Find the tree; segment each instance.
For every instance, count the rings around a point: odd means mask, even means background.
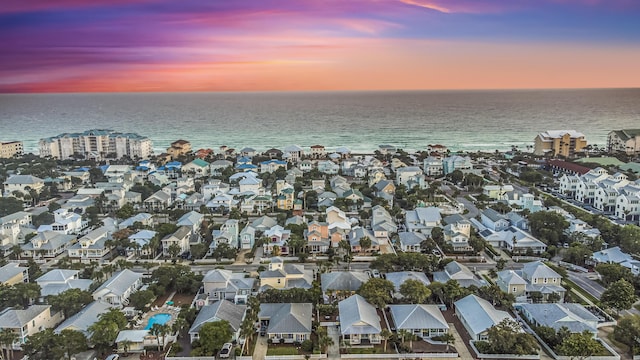
[[[598,342],[590,331],[586,330],[581,333],[573,333],[566,338],[564,340],[556,349],[560,355],[568,356],[572,359],[577,359],[582,360],[593,355],[596,355],[604,349],[603,345]]]
[[[447,350],[449,350],[449,345],[455,343],[455,337],[450,333],[444,333],[446,334],[439,335],[438,338],[439,341],[445,342],[447,346]]]
[[[563,238],[563,232],[569,225],[568,221],[561,215],[555,212],[539,211],[529,215],[529,227],[531,230],[532,234],[544,242],[548,245],[557,245]]]
[[[386,328],[383,328],[380,334],[380,336],[384,342],[384,350],[383,350],[386,354],[387,348],[387,346],[389,338],[394,334]]]
[[[325,327],[319,327],[316,332],[318,336],[318,345],[323,353],[326,353],[328,347],[334,344],[333,340],[327,333],[327,328]]]
[[[48,328],[43,331],[38,332],[28,337],[26,341],[22,346],[23,351],[27,358],[31,360],[42,360],[59,359],[63,357],[64,353],[60,346],[60,340],[59,336],[55,334],[52,328]]]
[[[172,259],[176,259],[179,254],[180,254],[182,250],[180,246],[176,243],[172,243],[168,248],[167,250],[169,254]]]
[[[204,356],[213,356],[225,343],[230,341],[232,337],[232,331],[228,322],[224,320],[220,321],[204,323],[199,330],[200,346],[200,354]]]
[[[171,329],[170,329],[169,325],[165,324],[154,323],[150,329],[149,328],[149,333],[154,336],[155,336],[157,341],[158,347],[158,351],[162,351],[163,348],[164,350],[164,345],[165,339],[167,334],[169,334]],[[162,346],[161,343],[161,338],[162,340]]]
[[[624,279],[620,279],[609,286],[602,294],[601,299],[601,303],[605,306],[615,309],[618,314],[622,310],[630,309],[637,299],[633,285]]]
[[[512,319],[505,319],[498,324],[490,328],[487,332],[488,341],[480,341],[476,342],[476,346],[481,353],[496,354],[505,354],[526,355],[537,354],[538,348],[537,342],[533,335],[521,331],[520,325]]]
[[[23,202],[17,198],[13,197],[0,197],[0,217],[3,217],[24,210]]]
[[[608,285],[621,279],[625,279],[630,282],[632,282],[634,277],[630,269],[623,266],[619,264],[613,263],[601,263],[596,266],[595,269],[601,276],[604,284]]]
[[[619,242],[622,249],[630,253],[636,253],[640,252],[640,227],[633,225],[625,225],[620,231],[618,235]]]
[[[0,330],[0,346],[5,353],[5,357],[7,360],[11,360],[13,353],[13,345],[18,339],[18,334],[11,329],[7,328]]]
[[[13,286],[13,290],[11,294],[14,300],[14,304],[22,306],[25,310],[28,307],[32,300],[40,297],[40,286],[35,283],[18,283]]]
[[[151,303],[156,297],[153,291],[147,289],[147,290],[138,291],[131,294],[129,298],[130,305],[134,307],[137,310],[144,310],[147,304]]]
[[[66,355],[68,360],[71,360],[72,356],[83,351],[87,350],[88,346],[87,340],[84,334],[78,331],[73,330],[69,329],[64,329],[59,333],[61,347]]]
[[[631,350],[631,354],[637,354],[637,352],[640,348],[640,342],[636,339],[640,339],[640,315],[628,315],[630,316],[625,316],[619,319],[616,327],[614,327],[613,335],[616,340],[623,343],[628,346]]]
[[[363,251],[365,251],[370,248],[372,244],[372,240],[367,236],[364,236],[360,238],[359,243],[360,246]]]
[[[127,219],[131,217],[135,214],[135,211],[133,205],[129,203],[128,203],[124,205],[116,212],[116,216],[120,219]]]
[[[93,301],[92,293],[75,288],[74,289],[70,289],[56,295],[51,295],[47,297],[47,302],[51,305],[54,310],[58,310],[63,312],[65,319],[70,317],[82,310],[85,306]]]
[[[407,279],[400,287],[400,293],[409,303],[416,304],[421,304],[425,302],[431,295],[431,291],[425,284],[418,280],[412,279]]]
[[[110,309],[109,311],[100,315],[99,320],[89,327],[88,329],[91,334],[91,343],[103,353],[111,347],[115,341],[119,332],[125,328],[128,322],[123,313],[117,309]]]
[[[376,306],[382,310],[392,300],[391,293],[395,290],[395,286],[389,281],[385,279],[379,278],[371,278],[358,289],[357,293],[363,297],[371,304]]]

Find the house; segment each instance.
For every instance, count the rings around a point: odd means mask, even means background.
[[[458,282],[460,286],[465,288],[469,287],[473,285],[477,287],[481,287],[485,285],[484,281],[478,280],[471,270],[466,266],[456,261],[452,261],[445,266],[443,271],[435,272],[433,274],[433,281],[439,282],[444,284],[450,280],[454,280]]]
[[[442,176],[444,171],[443,167],[443,163],[442,159],[438,157],[428,156],[423,160],[423,164],[424,174],[430,177],[437,177]]]
[[[260,167],[259,169],[261,173],[272,173],[276,171],[277,169],[282,168],[287,169],[287,163],[288,162],[280,160],[273,159],[266,161],[260,163]]]
[[[402,295],[399,294],[400,290],[400,286],[407,280],[415,280],[420,282],[425,285],[429,285],[430,281],[423,272],[411,271],[402,271],[400,272],[390,272],[385,274],[385,278],[389,281],[394,284],[395,290],[395,294],[394,294],[396,298],[402,298]]]
[[[313,277],[313,271],[305,269],[303,264],[285,264],[281,257],[272,257],[267,270],[260,272],[260,279],[261,283],[260,292],[270,288],[279,289],[301,288],[308,289],[312,287]]]
[[[257,230],[250,225],[246,225],[240,233],[239,235],[240,241],[240,249],[244,250],[248,250],[252,249],[255,243],[255,231]]]
[[[321,173],[333,175],[334,174],[338,174],[340,167],[339,165],[330,160],[325,160],[323,161],[318,161],[317,166],[318,171],[323,172]]]
[[[153,254],[150,248],[151,241],[157,234],[157,232],[150,230],[141,230],[129,236],[128,238],[131,242],[136,244],[137,249],[133,249],[127,248],[128,255],[133,255],[131,254],[138,253],[135,255],[141,255],[145,256]]]
[[[138,223],[142,226],[153,226],[153,215],[148,213],[139,213],[125,220],[118,224],[118,229],[123,229],[129,227],[135,226],[136,223]]]
[[[488,208],[481,212],[481,222],[485,227],[497,232],[507,229],[510,225],[510,224],[507,218],[493,209]]]
[[[395,185],[404,185],[408,189],[413,188],[412,184],[415,183],[419,185],[421,178],[423,183],[424,181],[423,170],[416,166],[407,166],[395,169],[396,174]]]
[[[188,240],[192,243],[197,243],[201,241],[200,230],[201,226],[204,220],[204,215],[203,215],[196,211],[190,211],[179,218],[176,224],[178,226],[188,226],[191,230],[191,238]]]
[[[307,249],[310,254],[314,254],[323,253],[327,252],[331,244],[330,236],[329,231],[329,227],[328,223],[324,222],[312,221],[308,225],[305,235],[307,242]]]
[[[145,352],[145,348],[150,348],[154,346],[157,346],[158,340],[155,336],[151,334],[149,330],[143,329],[141,330],[121,330],[114,341],[119,352],[132,353],[141,353]],[[160,340],[161,344],[164,340]],[[126,345],[126,352],[125,349],[125,343]]]
[[[26,243],[21,246],[22,256],[36,259],[37,258],[53,258],[67,251],[68,248],[76,242],[76,236],[52,231],[43,231],[45,232],[40,232]]]
[[[78,242],[68,247],[68,253],[70,258],[79,260],[82,262],[99,261],[111,251],[111,246],[107,246],[106,241],[110,238],[109,230],[103,226],[88,233],[78,240]]]
[[[355,227],[349,232],[348,236],[348,240],[351,247],[351,252],[380,251],[380,246],[385,244],[381,242],[379,238],[375,237],[374,233],[370,230],[362,227]],[[360,244],[360,240],[364,238],[369,238],[371,241],[371,247],[363,249]]]
[[[513,226],[509,226],[509,227],[500,231],[494,231],[479,224],[478,233],[481,237],[495,248],[505,249],[513,253],[514,255],[531,253],[534,254],[541,254],[546,251],[547,245],[535,238],[531,234]]]
[[[62,311],[52,314],[50,305],[32,305],[24,310],[19,310],[10,308],[6,309],[0,313],[0,330],[11,330],[17,335],[16,339],[11,346],[12,350],[20,350],[22,345],[25,343],[29,336],[53,327],[62,320]]]
[[[33,232],[32,227],[32,216],[29,212],[19,211],[0,218],[0,248],[5,254],[9,252],[12,246],[24,241],[25,229],[29,229],[28,232]]]
[[[580,333],[588,331],[597,337],[598,330],[597,330],[599,318],[579,303],[563,303],[535,304],[524,303],[515,305],[529,322],[536,326],[545,326],[553,328],[557,331],[564,327],[568,329],[571,333]]]
[[[38,228],[38,232],[42,232],[48,230],[65,234],[78,234],[87,227],[87,223],[82,221],[82,216],[63,208],[54,211],[54,223],[47,225],[42,225]]]
[[[239,221],[235,219],[228,219],[224,223],[219,230],[213,230],[212,234],[214,239],[210,245],[210,253],[219,245],[224,243],[228,245],[232,248],[237,249],[238,247],[239,229]]]
[[[472,251],[473,247],[470,246],[469,242],[471,234],[471,224],[467,219],[463,219],[451,223],[446,225],[443,229],[443,233],[444,241],[452,246],[454,252],[461,252]]]
[[[514,191],[513,185],[507,184],[501,184],[495,185],[493,184],[483,185],[483,190],[482,194],[492,200],[507,200],[507,194]]]
[[[321,274],[321,287],[324,296],[332,296],[340,298],[345,298],[353,294],[365,283],[369,280],[369,276],[365,272],[347,271],[335,271]]]
[[[607,263],[611,264],[615,263],[630,269],[633,275],[637,275],[640,274],[640,265],[637,260],[633,259],[631,255],[624,253],[618,246],[598,251],[593,253],[591,257],[591,260],[595,265],[603,263]]]
[[[251,226],[257,230],[255,231],[263,232],[274,227],[274,226],[278,225],[277,221],[273,218],[268,216],[262,216],[251,222]]]
[[[532,293],[537,293],[541,294],[541,300],[546,301],[551,301],[548,297],[552,294],[556,294],[558,298],[558,301],[563,301],[566,290],[561,285],[562,277],[548,266],[540,261],[535,261],[524,264],[521,275],[523,279],[527,281],[526,290],[527,296],[530,297]]]
[[[162,246],[163,256],[167,257],[170,256],[176,256],[183,253],[190,251],[190,241],[192,234],[192,229],[187,226],[180,226],[174,233],[166,236],[161,240]],[[179,249],[180,252],[172,253],[173,249]]]
[[[430,207],[422,208],[423,207],[406,212],[405,223],[407,231],[414,232],[421,232],[426,235],[430,234],[432,228],[442,225],[441,224],[442,219],[441,214],[441,210],[437,207]]]
[[[173,159],[186,155],[192,151],[192,147],[190,142],[182,139],[176,141],[171,143],[170,147],[167,148],[167,154]]]
[[[144,200],[143,205],[147,211],[161,211],[165,209],[172,204],[172,199],[170,194],[162,190],[159,190]]]
[[[499,272],[498,273],[498,278],[496,283],[502,291],[506,293],[511,294],[516,298],[516,301],[526,301],[526,287],[529,283],[521,277],[516,271],[512,270],[504,270]]]
[[[304,149],[301,147],[297,145],[291,145],[286,147],[285,147],[283,152],[282,153],[282,158],[287,161],[293,163],[295,163],[299,162],[304,154]]]
[[[77,313],[67,319],[55,328],[55,333],[59,334],[61,331],[66,329],[78,331],[82,333],[87,337],[90,337],[89,327],[98,321],[100,316],[101,315],[107,312],[112,308],[111,304],[100,302],[102,301],[93,301]]]
[[[395,195],[396,188],[394,183],[392,181],[386,180],[382,180],[377,182],[374,186],[375,195],[382,198],[382,194],[393,195],[391,196]]]
[[[382,341],[380,334],[382,330],[381,322],[375,307],[367,302],[362,296],[356,294],[338,303],[339,314],[340,318],[340,332],[342,337],[342,341],[349,341],[350,345],[371,344],[378,344]]]
[[[273,148],[266,150],[264,153],[265,156],[270,158],[271,159],[281,159],[283,156],[283,151],[280,150],[275,148]]]
[[[442,335],[448,332],[449,327],[440,310],[438,305],[411,304],[413,305],[404,304],[402,305],[389,305],[390,312],[397,331],[405,330],[424,339]]]
[[[640,153],[640,129],[624,129],[620,130],[615,130],[608,133],[607,140],[607,152],[612,153],[619,152],[623,152],[628,155],[632,155]]]
[[[311,157],[316,158],[322,158],[326,156],[326,151],[324,146],[322,145],[313,145],[310,147],[311,151]]]
[[[398,236],[400,247],[403,252],[421,252],[421,243],[426,240],[426,236],[419,232],[399,232]]]
[[[246,305],[238,305],[226,300],[217,300],[213,304],[202,307],[188,332],[192,343],[199,338],[199,333],[200,329],[205,323],[221,321],[227,321],[233,333],[232,340],[238,340],[240,336],[240,329],[247,307]]]
[[[128,305],[128,299],[130,295],[141,287],[143,274],[134,272],[130,270],[126,269],[116,273],[109,279],[94,291],[92,295],[95,300],[110,304],[116,307],[122,307]]]
[[[10,262],[0,268],[0,283],[7,286],[11,286],[20,283],[25,283],[29,282],[29,273],[27,267],[21,267],[19,263]]]
[[[262,324],[267,325],[266,336],[271,340],[276,343],[284,340],[284,343],[299,343],[310,339],[312,328],[312,323],[313,307],[311,303],[261,303],[258,318]]]
[[[53,269],[36,279],[36,283],[41,287],[41,299],[51,295],[57,295],[65,291],[72,289],[79,289],[85,291],[89,289],[93,281],[89,279],[79,279],[79,270],[61,269]]]
[[[12,175],[3,183],[4,187],[4,197],[13,196],[14,192],[19,192],[23,194],[30,194],[31,191],[35,191],[36,193],[40,193],[44,187],[44,180],[34,176],[30,175]]]
[[[202,281],[203,283],[204,293],[208,295],[210,301],[227,300],[237,304],[246,304],[248,297],[252,294],[255,282],[255,278],[245,277],[245,273],[234,273],[229,270],[215,269],[207,272]]]
[[[233,162],[232,162],[228,160],[216,160],[210,164],[210,169],[211,175],[221,175],[223,170],[233,166]]]
[[[473,168],[470,156],[465,156],[454,155],[452,156],[443,158],[442,163],[442,167],[443,175],[447,175],[454,172],[454,171],[459,170],[465,173],[471,172]]]
[[[286,229],[279,225],[275,225],[275,226],[265,231],[263,236],[269,239],[263,244],[264,255],[269,255],[273,254],[276,247],[278,248],[281,255],[289,255],[289,250],[287,244],[288,240],[291,235],[291,231]]]
[[[509,319],[515,321],[507,312],[495,309],[489,302],[473,294],[471,294],[459,300],[454,303],[455,309],[455,313],[458,317],[471,338],[471,340],[488,340],[487,335],[488,329],[498,324],[504,320]]]
[[[239,152],[240,156],[247,157],[252,157],[256,155],[257,153],[257,152],[254,148],[248,147],[243,147]]]

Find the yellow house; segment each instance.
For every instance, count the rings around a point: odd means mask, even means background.
[[[539,134],[534,140],[534,154],[540,156],[545,155],[549,155],[553,157],[562,156],[568,158],[575,157],[578,153],[582,153],[587,145],[585,135],[574,130],[550,130]]]
[[[53,327],[62,320],[62,311],[58,312],[52,315],[50,309],[51,305],[33,305],[25,310],[21,310],[9,309],[0,314],[0,330],[9,329],[16,333],[18,339],[10,346],[15,350],[20,350],[28,337],[34,334]]]
[[[29,281],[28,272],[28,268],[24,267],[20,267],[18,263],[9,263],[4,266],[0,268],[0,283],[9,286],[24,282],[25,283]]]
[[[177,159],[176,158],[187,154],[192,151],[192,147],[189,141],[183,140],[181,139],[171,143],[171,146],[167,148],[167,154],[169,154],[170,155],[172,159]]]
[[[303,265],[297,264],[285,264],[282,258],[278,257],[273,257],[267,270],[260,273],[261,291],[271,288],[278,289],[301,288],[308,289],[312,287],[313,277],[312,270],[305,270]]]

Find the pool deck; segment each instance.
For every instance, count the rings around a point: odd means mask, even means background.
[[[148,322],[151,317],[157,314],[170,314],[171,318],[165,323],[170,326],[174,323],[180,311],[180,307],[172,306],[166,304],[160,307],[152,307],[152,309],[144,314],[142,316],[137,322],[134,327],[134,329],[143,330],[146,326]]]

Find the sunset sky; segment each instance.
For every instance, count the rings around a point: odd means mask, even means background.
[[[222,91],[444,89],[640,87],[640,0],[225,0],[3,0],[0,9],[0,92]]]

